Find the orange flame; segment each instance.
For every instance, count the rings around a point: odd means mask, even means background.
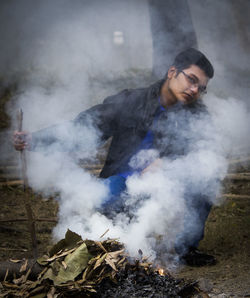
[[[165,275],[164,269],[162,268],[160,268],[157,270],[160,275],[163,276]]]

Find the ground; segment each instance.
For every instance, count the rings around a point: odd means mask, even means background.
[[[216,265],[197,268],[185,266],[181,267],[174,275],[187,279],[198,280],[200,287],[212,297],[250,297],[250,219],[250,198],[228,198],[219,206],[215,206],[209,216],[206,226],[206,231],[204,240],[200,244],[200,248],[216,257],[218,261]],[[10,258],[14,259],[26,257],[28,258],[32,257],[30,238],[26,222],[20,221],[7,222],[4,220],[16,220],[26,218],[26,211],[24,207],[25,197],[23,191],[22,186],[1,186],[0,191],[0,259],[5,260]],[[39,255],[46,253],[52,244],[52,230],[56,220],[58,207],[56,201],[52,198],[45,198],[30,191],[28,195],[35,216],[46,221],[36,223]],[[236,181],[233,183],[229,181],[226,186],[226,192],[248,195],[250,187],[250,181]],[[244,170],[249,172],[249,168]]]

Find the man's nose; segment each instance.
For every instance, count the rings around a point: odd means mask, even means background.
[[[198,94],[199,92],[199,86],[197,85],[191,85],[190,88],[193,93],[194,94]]]

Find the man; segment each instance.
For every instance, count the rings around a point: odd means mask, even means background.
[[[73,126],[82,127],[87,125],[91,122],[96,129],[101,132],[102,140],[112,139],[105,164],[99,177],[105,178],[110,190],[110,196],[103,205],[103,212],[109,216],[114,212],[120,212],[123,207],[120,195],[126,188],[126,178],[134,173],[142,174],[161,162],[163,157],[173,158],[187,154],[189,150],[190,140],[187,139],[190,118],[198,114],[206,114],[206,110],[200,99],[205,92],[209,79],[213,77],[214,72],[213,67],[206,57],[200,51],[190,48],[177,55],[172,66],[168,70],[165,78],[146,88],[126,90],[105,99],[103,103],[95,106],[79,114],[72,122]],[[187,204],[197,212],[201,226],[192,236],[184,233],[177,239],[175,247],[182,260],[191,265],[202,265],[215,263],[215,259],[211,256],[201,253],[196,249],[203,236],[205,222],[211,206],[201,193],[186,193]],[[55,143],[62,144],[63,140],[57,137],[55,126],[36,132],[31,135],[24,132],[14,133],[14,145],[17,150],[22,150],[27,147],[31,150],[41,150]],[[131,164],[132,159],[140,150],[156,149],[158,153],[157,158],[147,160],[142,164],[136,166]],[[189,198],[199,196],[194,202]]]

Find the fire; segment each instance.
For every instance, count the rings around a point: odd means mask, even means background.
[[[160,268],[156,271],[160,274],[158,275],[165,276],[165,272],[163,268]]]

